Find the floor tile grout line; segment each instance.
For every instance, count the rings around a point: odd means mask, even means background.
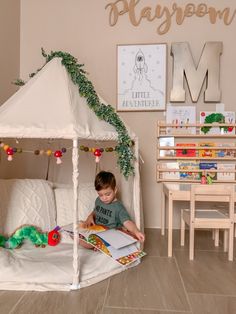
[[[222,250],[224,249],[218,251],[218,250],[203,249],[195,249],[196,251],[203,252],[217,253],[221,253],[228,254]],[[173,251],[184,251],[184,250],[180,248],[181,249],[178,249],[174,248]]]
[[[236,294],[232,295],[222,294],[206,293],[198,292],[200,293],[193,292],[187,293],[190,295],[205,295],[209,296],[224,297],[231,297],[236,298]]]
[[[184,281],[181,274],[177,260],[175,256],[173,256],[174,262],[175,260],[176,267],[180,277],[183,287],[186,297],[191,313],[193,313],[193,310],[189,299],[189,295],[188,294],[185,286]]]
[[[9,313],[9,314],[13,313],[13,312],[16,308],[18,305],[19,304],[20,304],[22,300],[27,293],[27,292],[26,290],[23,294],[12,308]]]
[[[151,255],[147,253],[147,256],[151,258],[164,258],[169,259],[169,257],[167,256]]]
[[[171,312],[176,313],[181,313],[192,314],[192,311],[181,310],[171,309],[167,309],[151,308],[135,307],[127,307],[111,306],[105,306],[105,308],[110,309],[115,309],[132,310],[141,310],[153,312],[153,311],[157,312],[156,311],[166,312],[171,313]]]
[[[101,312],[102,313],[103,313],[106,301],[108,293],[109,285],[110,287],[110,283],[111,277],[110,279],[109,277],[108,282],[106,289],[104,298],[102,307]]]

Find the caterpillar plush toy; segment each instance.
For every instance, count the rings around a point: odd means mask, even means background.
[[[59,228],[57,227],[51,231],[47,233],[47,232],[44,233],[34,226],[30,225],[26,225],[19,228],[8,238],[7,238],[2,235],[0,235],[0,247],[2,247],[8,249],[13,249],[18,247],[22,245],[22,244],[25,239],[29,239],[36,247],[44,247],[47,245],[53,246],[57,245],[60,241],[60,234],[58,231]]]

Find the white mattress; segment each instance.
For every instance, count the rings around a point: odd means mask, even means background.
[[[13,250],[8,250],[0,248],[0,263],[1,267],[0,278],[0,290],[36,290],[40,291],[51,290],[70,290],[73,276],[72,255],[73,257],[73,247],[72,243],[61,243],[55,247],[36,248],[31,243],[26,241],[21,248]],[[104,279],[112,275],[120,272],[126,269],[113,260],[102,253],[91,250],[81,248],[79,249],[80,261],[80,286],[83,287],[88,286]]]
[[[0,233],[9,235],[23,224],[32,224],[41,228],[44,232],[52,229],[57,225],[67,224],[72,222],[73,194],[72,190],[67,188],[57,188],[53,189],[52,184],[44,180],[26,179],[15,179],[11,180],[0,180]],[[0,248],[0,263],[1,267],[0,276],[0,290],[35,290],[39,291],[56,290],[70,290],[74,274],[73,265],[73,244],[71,239],[64,235],[61,243],[54,247],[36,248],[30,241],[25,241],[20,248],[11,250]],[[105,279],[112,275],[127,269],[127,267],[120,266],[116,261],[102,253],[82,248],[79,248],[80,264],[80,277],[79,279],[80,287],[85,287]],[[79,200],[80,217],[86,217],[93,207],[95,196],[97,195],[90,183],[86,185],[80,185]],[[139,261],[131,265],[133,266],[138,265]]]

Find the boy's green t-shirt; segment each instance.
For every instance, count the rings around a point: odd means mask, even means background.
[[[128,220],[131,220],[130,216],[122,203],[118,200],[109,204],[106,204],[101,201],[98,196],[95,202],[95,206],[94,210],[95,214],[95,223],[98,224],[103,225],[109,228],[118,228],[122,227],[124,222]]]

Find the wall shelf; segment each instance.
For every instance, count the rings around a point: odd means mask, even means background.
[[[200,178],[202,174],[212,176],[213,182],[224,183],[236,183],[235,177],[236,151],[235,140],[236,136],[235,132],[236,124],[221,124],[217,123],[209,124],[203,124],[199,123],[193,124],[184,124],[180,125],[174,124],[169,124],[162,121],[158,121],[157,128],[157,182],[200,182]],[[201,127],[220,128],[220,133],[218,134],[202,133]],[[213,163],[217,168],[202,169],[202,167],[208,166],[210,167]],[[225,127],[231,130],[227,133],[223,133],[224,129],[221,127]],[[193,157],[189,154],[192,149]],[[165,141],[166,140],[168,145],[163,145]],[[171,139],[171,143],[167,142]],[[194,131],[194,134],[189,133]],[[215,175],[217,178],[215,181]]]

